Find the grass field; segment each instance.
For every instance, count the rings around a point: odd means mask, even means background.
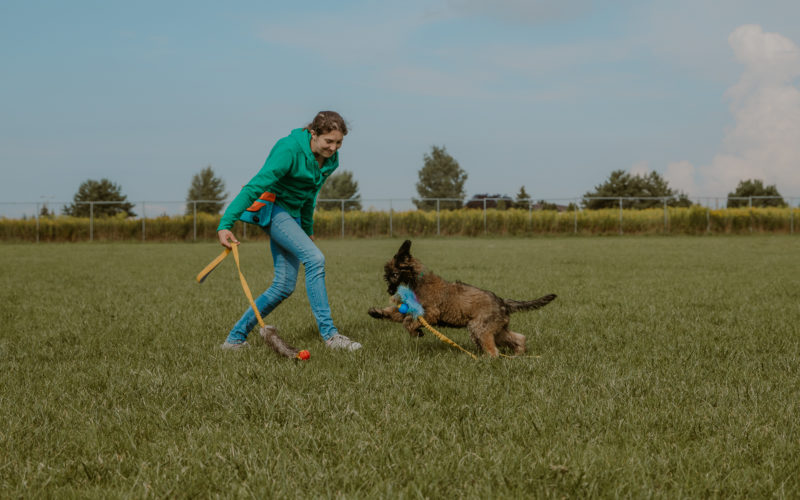
[[[294,295],[269,317],[289,342],[312,351],[309,363],[280,359],[253,335],[254,350],[224,353],[217,348],[247,305],[230,258],[201,286],[193,276],[221,250],[215,244],[3,244],[0,280],[0,498],[73,497],[384,497],[403,498],[604,497],[797,497],[800,485],[800,237],[786,235],[742,237],[624,237],[504,239],[420,239],[411,251],[444,278],[463,280],[509,298],[526,299],[553,292],[560,298],[540,311],[514,314],[511,328],[528,335],[529,357],[477,361],[430,336],[412,340],[399,325],[367,317],[369,306],[389,304],[380,271],[402,241],[394,239],[319,241],[327,259],[327,280],[334,319],[342,332],[364,343],[357,353],[328,352],[317,335],[301,280]],[[243,268],[252,288],[260,293],[272,275],[264,241],[241,246]],[[464,330],[441,330],[470,351],[475,350]]]

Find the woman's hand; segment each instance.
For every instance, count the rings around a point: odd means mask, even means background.
[[[231,249],[231,243],[238,244],[239,242],[231,231],[227,229],[222,230],[218,231],[218,237],[221,244],[226,248]]]

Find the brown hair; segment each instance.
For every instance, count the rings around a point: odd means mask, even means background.
[[[343,135],[347,135],[348,131],[347,125],[341,115],[334,111],[320,111],[315,117],[305,128],[305,130],[312,131],[319,135],[325,134],[334,130],[340,131]]]

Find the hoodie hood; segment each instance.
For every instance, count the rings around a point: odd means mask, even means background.
[[[304,154],[308,157],[310,161],[316,162],[316,158],[310,148],[311,132],[303,128],[299,128],[291,131],[289,137],[296,141],[302,150]],[[323,166],[338,166],[338,151],[324,162]]]

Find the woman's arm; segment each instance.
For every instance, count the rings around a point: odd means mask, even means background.
[[[217,230],[230,230],[241,215],[257,198],[273,184],[290,170],[293,162],[294,156],[291,150],[279,141],[272,150],[261,169],[242,189],[226,209]]]
[[[231,249],[231,244],[239,244],[239,242],[231,231],[227,229],[223,229],[218,231],[218,237],[221,244],[226,248]]]

